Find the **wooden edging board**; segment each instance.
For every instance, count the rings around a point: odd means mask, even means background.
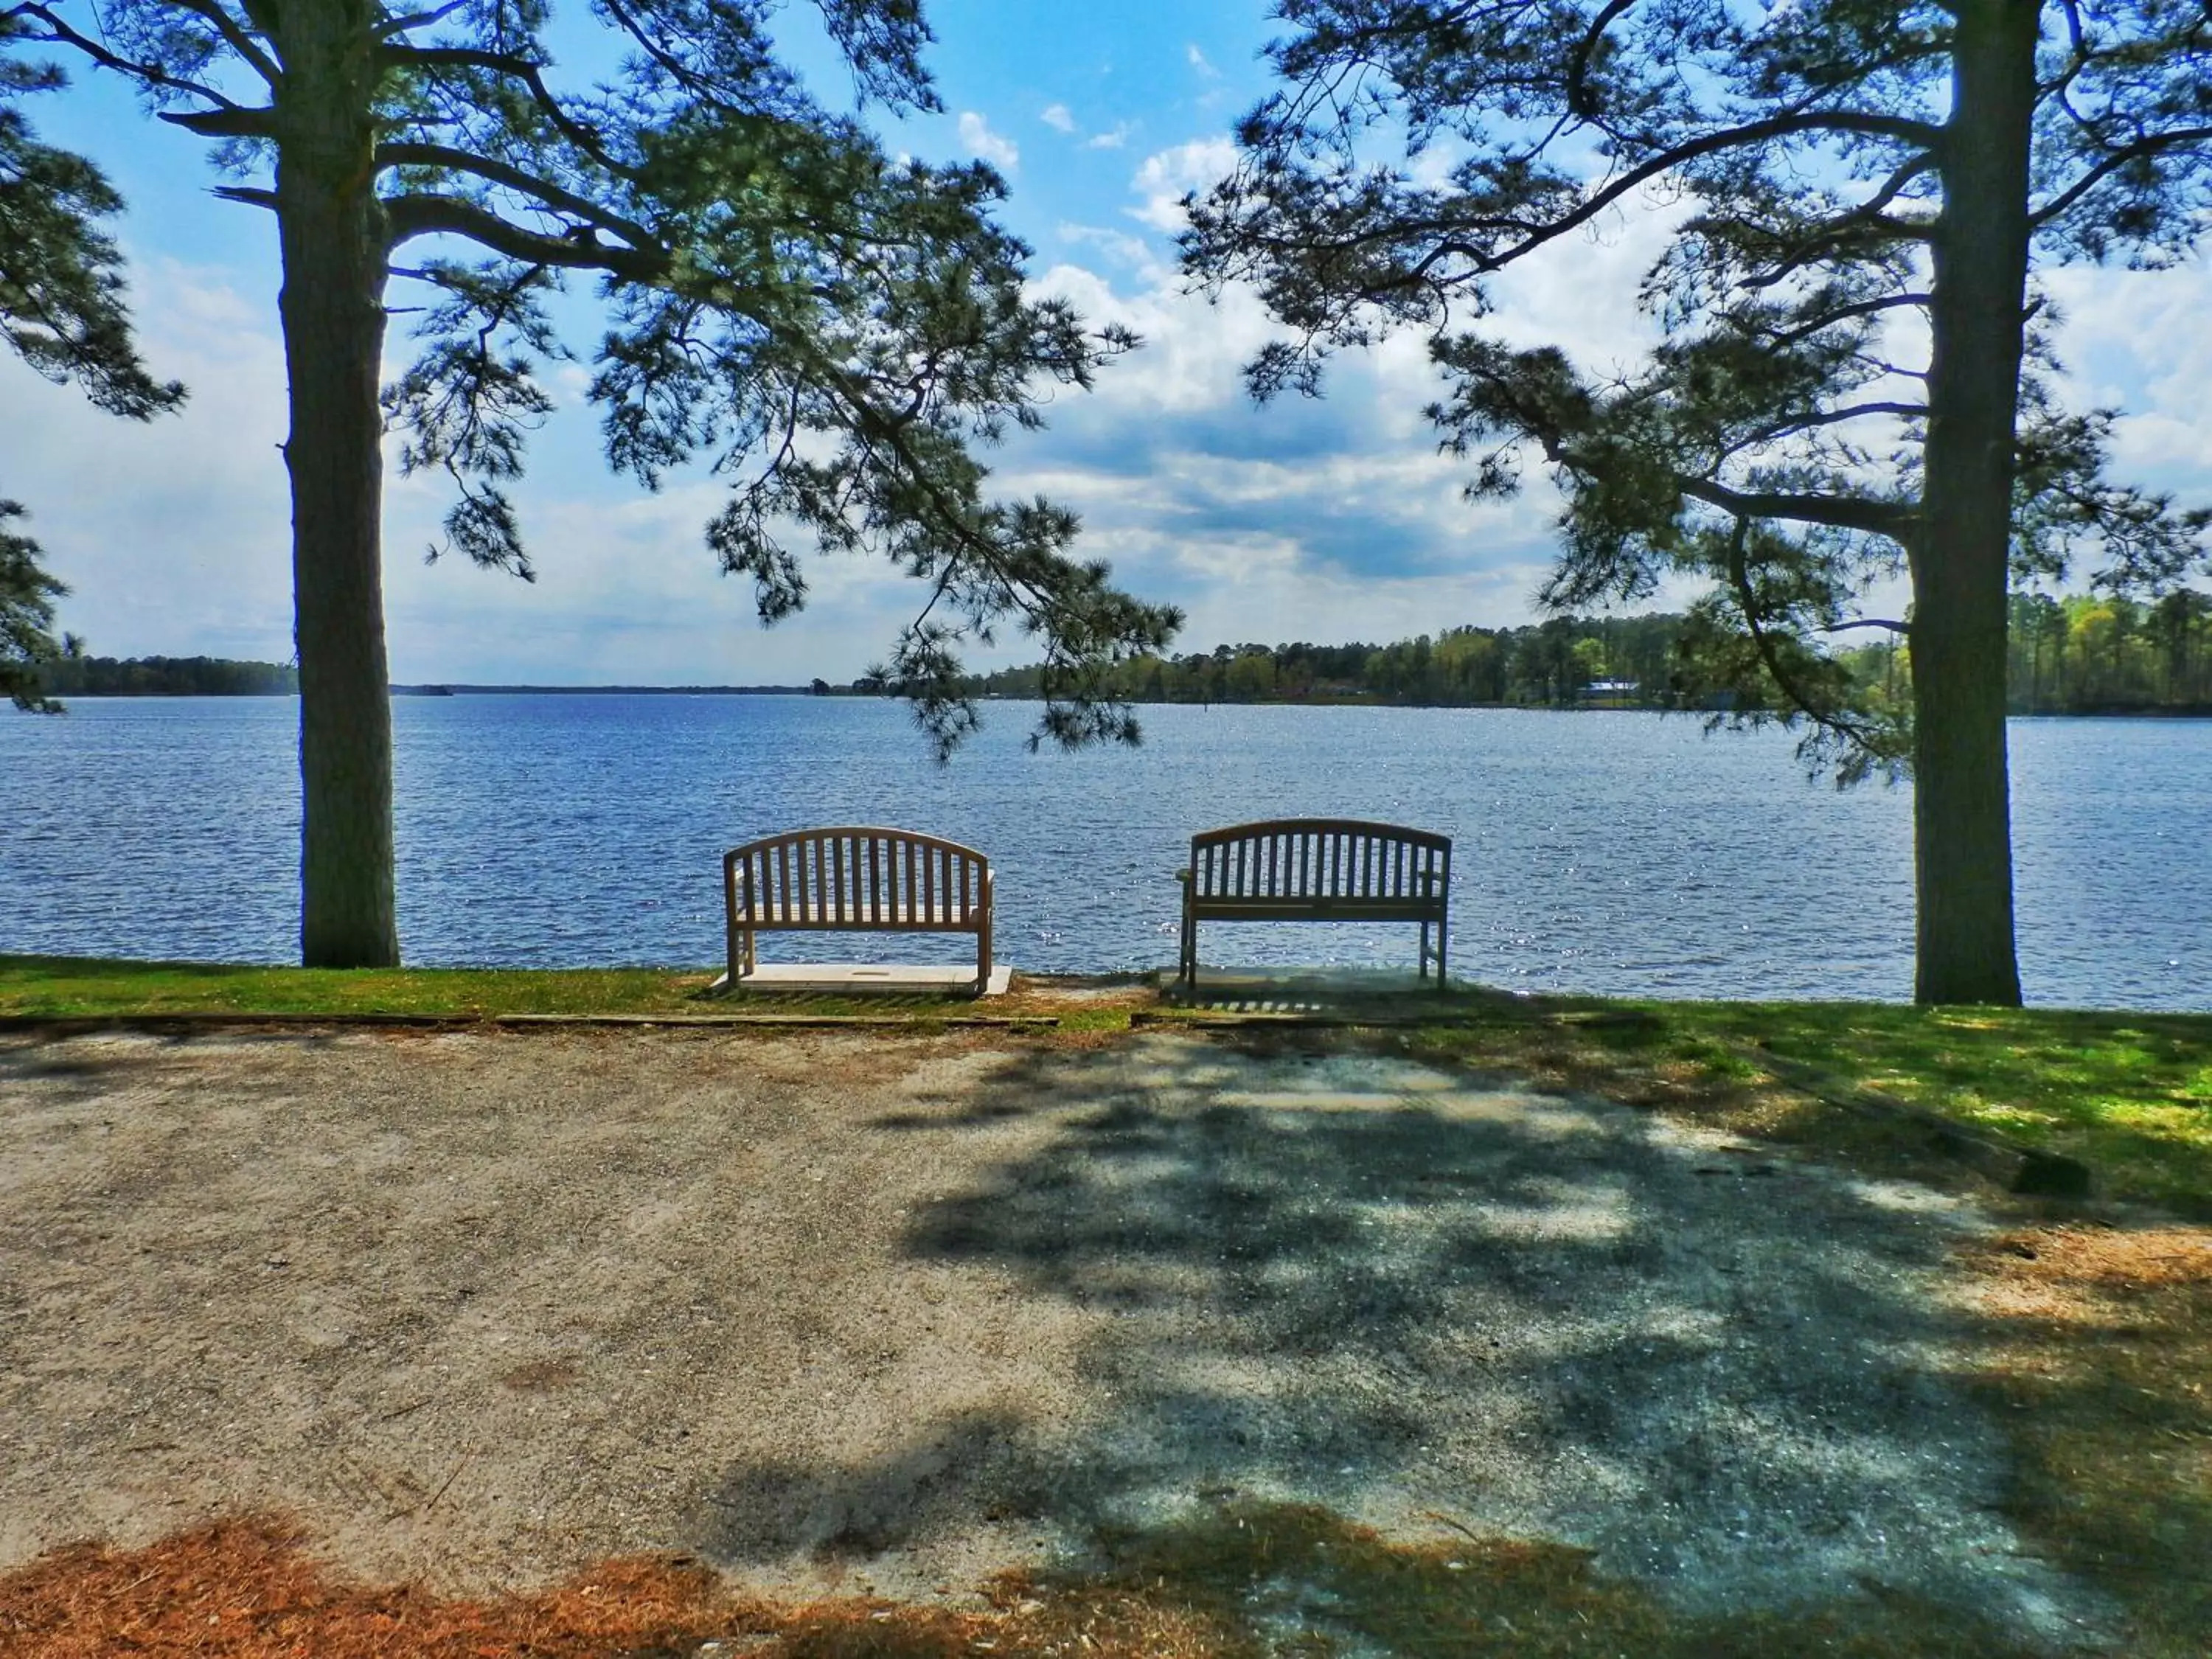
[[[276,1027],[328,1028],[357,1027],[434,1030],[717,1029],[775,1027],[894,1027],[943,1026],[1011,1028],[1055,1028],[1061,1023],[1059,1015],[934,1013],[916,1012],[847,1014],[769,1012],[719,1015],[386,1013],[224,1011],[203,1012],[155,1012],[89,1015],[0,1014],[0,1033],[19,1031],[78,1036],[112,1030],[183,1031]]]

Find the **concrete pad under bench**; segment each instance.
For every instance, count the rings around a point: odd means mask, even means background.
[[[1440,987],[1437,980],[1422,978],[1411,969],[1364,967],[1320,967],[1200,969],[1194,983],[1185,981],[1179,971],[1159,969],[1152,981],[1165,1000],[1200,1006],[1237,1003],[1331,1006],[1348,1000],[1419,997],[1419,1006],[1436,1001]]]
[[[739,990],[851,994],[873,992],[915,994],[973,992],[975,978],[974,969],[966,966],[838,963],[761,964],[740,981]],[[1012,969],[1000,963],[993,967],[982,996],[1003,995],[1010,990]],[[730,988],[727,972],[718,977],[709,990],[720,993]]]

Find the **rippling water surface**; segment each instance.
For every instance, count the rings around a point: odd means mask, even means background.
[[[998,872],[1000,956],[1030,970],[1103,971],[1173,961],[1178,897],[1173,875],[1196,828],[1305,813],[1377,817],[1441,830],[1455,837],[1451,957],[1455,975],[1512,987],[1660,996],[1905,998],[1911,990],[1910,793],[1873,787],[1841,794],[1804,780],[1780,733],[1705,737],[1695,719],[1638,714],[1298,708],[1147,708],[1139,750],[1029,754],[1024,708],[994,706],[984,732],[946,769],[933,765],[898,705],[855,699],[538,695],[396,700],[401,922],[406,958],[422,964],[702,963],[720,955],[720,853],[755,836],[816,823],[890,823],[950,836],[985,850]],[[290,700],[81,700],[60,720],[0,715],[0,951],[285,961],[295,952],[298,819]],[[2022,969],[2030,1000],[2057,1005],[2212,1007],[2212,721],[2035,720],[2012,725]],[[1412,929],[1239,926],[1204,930],[1208,963],[1412,963]],[[771,937],[770,959],[959,957],[957,939]]]

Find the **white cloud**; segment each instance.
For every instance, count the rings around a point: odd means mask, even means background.
[[[1132,287],[1074,263],[1062,264],[1037,280],[1036,289],[1066,295],[1091,321],[1120,321],[1144,337],[1143,349],[1101,374],[1097,392],[1054,408],[1053,428],[1014,443],[993,483],[1006,494],[1043,493],[1083,516],[1085,550],[1111,561],[1122,584],[1187,609],[1186,648],[1251,640],[1385,640],[1459,623],[1523,621],[1552,550],[1556,500],[1540,475],[1518,501],[1474,505],[1462,498],[1467,465],[1439,454],[1420,410],[1437,391],[1421,342],[1407,337],[1340,362],[1322,404],[1291,398],[1255,410],[1243,392],[1240,368],[1273,329],[1255,296],[1233,287],[1216,304],[1183,290],[1179,274],[1139,240],[1079,225],[1063,225],[1063,240],[1103,248],[1134,267]]]
[[[2058,349],[2072,375],[2068,400],[2074,407],[2112,406],[2124,411],[2115,428],[2115,469],[2124,480],[2174,490],[2185,506],[2212,505],[2212,412],[2203,390],[2212,380],[2212,342],[2203,319],[2212,313],[2212,263],[2201,254],[2172,270],[2151,272],[2079,266],[2047,272],[2042,279],[2059,306]]]
[[[1013,142],[993,131],[983,116],[975,112],[962,112],[958,117],[957,128],[960,142],[969,153],[1002,168],[1011,170],[1018,164],[1018,149]]]
[[[1160,282],[1171,275],[1171,267],[1151,242],[1140,236],[1114,228],[1063,222],[1055,228],[1059,240],[1073,246],[1095,246],[1148,282]]]
[[[1040,113],[1039,118],[1048,125],[1064,134],[1073,134],[1077,129],[1077,124],[1069,108],[1064,103],[1054,103],[1045,107]]]
[[[1130,123],[1122,122],[1109,130],[1092,135],[1086,142],[1085,147],[1091,149],[1112,150],[1122,148],[1133,130]]]
[[[1234,143],[1225,136],[1195,140],[1158,152],[1144,160],[1134,177],[1132,188],[1146,198],[1143,206],[1127,210],[1138,220],[1164,230],[1179,230],[1186,222],[1181,202],[1189,191],[1204,189],[1232,171],[1237,156]]]
[[[235,274],[159,259],[134,261],[133,295],[142,352],[155,374],[185,380],[191,394],[182,412],[141,425],[96,411],[73,389],[52,386],[0,353],[0,428],[9,434],[0,465],[0,493],[22,500],[53,573],[76,590],[60,606],[60,621],[100,655],[201,653],[283,660],[291,655],[289,506],[281,450],[285,430],[284,365],[275,329],[275,295],[245,293]]]
[[[1034,284],[1040,292],[1066,295],[1091,323],[1119,322],[1133,330],[1146,343],[1140,353],[1101,376],[1097,391],[1083,403],[1147,415],[1194,412],[1237,404],[1243,396],[1237,376],[1240,365],[1267,338],[1271,327],[1258,302],[1241,289],[1230,291],[1217,307],[1197,295],[1182,293],[1173,267],[1158,263],[1139,272],[1146,285],[1135,294],[1121,295],[1109,278],[1075,264],[1055,266]]]
[[[441,495],[421,504],[393,501],[388,514],[386,601],[395,680],[512,683],[793,684],[817,675],[848,680],[885,650],[921,599],[916,586],[880,560],[807,559],[808,608],[772,630],[759,627],[749,581],[720,576],[702,530],[726,495],[720,485],[697,482],[653,496],[616,483],[601,497],[553,493],[568,477],[546,465],[536,486],[523,485],[522,516],[540,577],[529,586],[449,560],[430,568],[416,559],[399,523],[443,506]]]
[[[984,453],[994,496],[1043,492],[1083,515],[1081,553],[1113,560],[1120,582],[1188,611],[1182,649],[1249,640],[1386,640],[1462,623],[1522,622],[1556,549],[1556,498],[1537,465],[1517,500],[1471,504],[1460,495],[1469,465],[1441,454],[1421,410],[1437,391],[1421,339],[1404,333],[1331,366],[1325,399],[1250,408],[1239,370],[1275,329],[1253,295],[1232,287],[1214,304],[1185,291],[1163,234],[1181,225],[1179,198],[1235,164],[1231,142],[1216,136],[1158,150],[1127,176],[1132,224],[1111,199],[1083,202],[1052,240],[1060,260],[1031,289],[1067,295],[1091,323],[1124,322],[1146,346],[1100,374],[1095,393],[1057,392],[1048,428]],[[283,659],[290,650],[289,514],[282,456],[284,374],[274,310],[275,269],[210,270],[151,256],[134,262],[143,347],[155,372],[186,379],[194,395],[184,415],[143,426],[117,421],[0,360],[0,493],[25,500],[58,575],[76,585],[61,618],[104,654],[206,653]],[[879,559],[805,559],[813,603],[783,628],[759,629],[748,583],[720,578],[700,534],[723,486],[693,477],[653,497],[606,475],[574,369],[555,373],[563,406],[532,442],[529,472],[514,492],[541,578],[532,586],[453,561],[426,569],[418,556],[450,499],[441,479],[387,477],[386,589],[393,674],[401,680],[761,682],[849,678],[878,655],[918,603],[917,590]],[[2212,269],[2199,261],[2171,273],[2055,272],[2074,404],[2118,403],[2120,474],[2201,500],[2212,471],[2212,418],[2200,392],[2212,379]],[[1630,211],[1494,284],[1490,327],[1516,344],[1558,342],[1592,373],[1636,362],[1655,334],[1634,305],[1637,280],[1668,234],[1665,215]],[[1023,659],[1035,643],[1011,632],[990,659]]]
[[[1632,210],[1610,215],[1505,271],[1487,285],[1493,308],[1482,326],[1518,348],[1563,343],[1584,374],[1600,374],[1637,363],[1660,338],[1657,323],[1638,307],[1638,289],[1644,274],[1665,249],[1674,224],[1690,210],[1685,205],[1663,210]]]
[[[1188,43],[1186,49],[1188,63],[1202,76],[1210,80],[1220,78],[1220,72],[1211,63],[1195,43]]]

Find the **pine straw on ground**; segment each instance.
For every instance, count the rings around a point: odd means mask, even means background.
[[[2018,1231],[1976,1247],[1969,1295],[1990,1338],[1974,1383],[2003,1418],[2014,1445],[2015,1482],[2008,1508],[2023,1535],[2055,1563],[2103,1588],[2128,1613],[2131,1655],[2200,1656],[2212,1651],[2212,1229],[2070,1223]]]
[[[572,1659],[728,1654],[790,1659],[939,1659],[983,1653],[1090,1653],[1170,1659],[1235,1650],[1235,1640],[1194,1612],[1115,1595],[1043,1599],[1015,1577],[993,1583],[986,1606],[970,1609],[848,1599],[794,1606],[773,1604],[729,1592],[714,1573],[684,1557],[608,1560],[551,1589],[483,1601],[441,1598],[410,1588],[351,1583],[313,1559],[298,1533],[276,1518],[222,1519],[133,1551],[83,1543],[52,1553],[0,1580],[0,1656],[7,1659]]]
[[[1869,1595],[1837,1603],[1720,1618],[1678,1616],[1640,1588],[1592,1572],[1586,1553],[1560,1544],[1476,1537],[1446,1545],[1401,1546],[1308,1506],[1250,1506],[1170,1534],[1131,1541],[1113,1568],[1093,1578],[995,1580],[973,1608],[843,1600],[779,1606],[730,1592],[698,1564],[678,1557],[606,1562],[553,1589],[489,1601],[447,1600],[410,1589],[349,1584],[313,1559],[298,1534],[275,1519],[223,1520],[131,1552],[79,1544],[0,1578],[0,1659],[1322,1659],[1342,1652],[1547,1659],[1635,1654],[1641,1659],[1767,1659],[1782,1651],[1882,1659],[2042,1659],[2042,1651],[1969,1618],[1915,1601]]]

